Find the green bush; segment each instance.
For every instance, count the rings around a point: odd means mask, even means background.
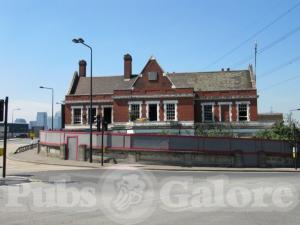
[[[293,127],[292,123],[286,125],[283,121],[275,124],[272,128],[261,131],[256,134],[256,137],[259,138],[277,140],[287,140],[291,141],[294,140],[294,134]],[[296,125],[296,132],[299,132],[299,129]]]

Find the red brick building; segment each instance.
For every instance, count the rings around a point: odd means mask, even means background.
[[[257,121],[257,94],[255,78],[251,65],[247,70],[230,71],[230,69],[213,72],[202,72],[168,73],[163,70],[156,59],[151,57],[139,74],[132,74],[132,58],[128,53],[124,57],[124,71],[122,75],[116,76],[102,76],[93,78],[93,105],[92,114],[103,116],[109,124],[109,128],[113,130],[129,130],[133,132],[169,129],[178,129],[193,131],[197,125],[212,124],[230,124],[236,126],[241,124],[250,126]],[[88,129],[90,77],[86,77],[86,62],[82,59],[79,63],[79,72],[75,72],[68,93],[65,98],[65,115],[66,129]]]

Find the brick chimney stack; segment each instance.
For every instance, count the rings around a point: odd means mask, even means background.
[[[79,76],[86,77],[86,66],[87,64],[85,60],[80,60],[79,63]]]
[[[126,80],[130,80],[132,75],[132,58],[130,54],[125,54],[124,57],[124,79]]]

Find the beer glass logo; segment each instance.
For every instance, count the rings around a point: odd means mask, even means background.
[[[100,201],[101,209],[108,218],[115,222],[122,224],[136,224],[145,221],[148,217],[152,215],[156,207],[155,204],[155,197],[156,195],[154,191],[156,183],[155,179],[151,173],[139,170],[126,171],[114,170],[110,170],[109,172],[105,173],[104,182],[99,184],[102,186],[101,190]]]
[[[129,210],[135,205],[137,205],[141,203],[143,199],[143,195],[146,188],[146,183],[141,177],[139,174],[129,174],[129,175],[122,176],[121,181],[116,182],[115,188],[116,186],[117,195],[115,199],[114,199],[112,203],[115,208],[119,211],[122,211]]]

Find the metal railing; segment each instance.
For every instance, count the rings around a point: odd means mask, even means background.
[[[34,143],[34,144],[27,145],[19,147],[14,153],[15,154],[23,152],[34,149],[38,147],[38,143]]]

